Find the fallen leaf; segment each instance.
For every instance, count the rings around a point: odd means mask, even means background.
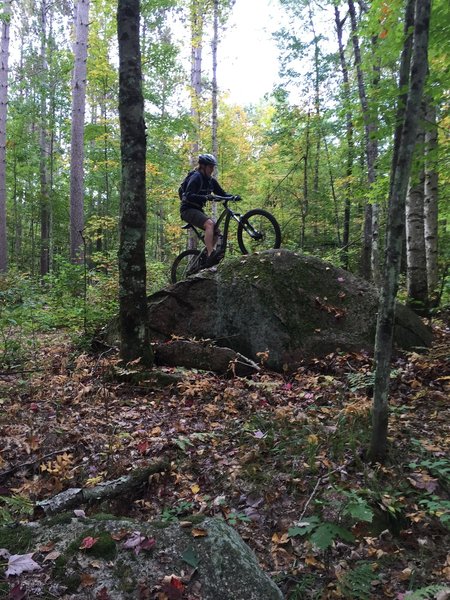
[[[26,600],[27,596],[27,594],[26,590],[21,588],[20,584],[16,584],[10,591],[9,593],[8,600]]]
[[[5,573],[6,576],[16,575],[20,575],[24,572],[29,572],[37,570],[41,570],[41,566],[31,559],[34,553],[28,553],[30,554],[18,555],[10,555],[8,562],[8,567]]]
[[[199,528],[193,528],[191,532],[192,536],[195,537],[204,537],[208,535],[208,533],[205,529]]]
[[[180,578],[175,575],[170,575],[163,578],[163,591],[166,593],[169,600],[181,600],[185,587]]]
[[[112,533],[110,537],[116,541],[120,541],[129,535],[129,531],[124,529],[121,529],[120,531]]]
[[[88,573],[83,573],[80,578],[80,583],[83,588],[92,586],[96,583],[96,579],[95,577]]]
[[[96,599],[99,600],[110,600],[110,595],[109,597],[108,591],[106,587],[103,587],[98,593],[97,591]]]
[[[49,561],[53,561],[57,559],[61,554],[61,553],[55,550],[46,555],[44,562]]]
[[[54,549],[55,544],[56,543],[51,541],[44,545],[39,547],[39,552],[45,553],[49,552]]]
[[[99,538],[94,538],[89,536],[85,538],[84,538],[80,547],[78,548],[83,549],[88,549],[95,545]]]
[[[151,550],[155,546],[156,542],[153,538],[148,538],[137,531],[134,531],[129,539],[124,542],[123,547],[129,549],[133,549],[136,555],[142,550]]]

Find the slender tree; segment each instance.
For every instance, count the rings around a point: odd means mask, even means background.
[[[350,107],[350,85],[348,67],[344,49],[343,38],[343,28],[344,22],[340,16],[339,8],[335,5],[334,9],[335,15],[336,33],[337,33],[340,63],[343,81],[344,101],[346,105],[346,140],[347,144],[346,177],[344,208],[342,251],[342,264],[347,270],[349,265],[348,251],[350,239],[350,223],[351,211],[350,188],[349,181],[353,173],[354,151],[354,144],[353,119]]]
[[[436,110],[432,104],[432,100],[428,98],[426,104],[425,129],[425,171],[424,194],[424,218],[425,244],[427,271],[428,294],[431,302],[434,306],[437,298],[438,276],[438,183],[439,179],[437,166],[438,164],[438,138],[436,122]]]
[[[148,314],[146,291],[146,270],[145,249],[146,227],[146,181],[145,177],[146,145],[139,32],[140,12],[140,0],[119,0],[117,14],[119,53],[119,113],[121,136],[121,163],[122,167],[119,264],[119,313],[121,348],[120,353],[122,360],[127,362],[140,358],[144,364],[152,365],[153,355],[149,341]]]
[[[426,315],[428,310],[428,294],[424,226],[424,142],[425,136],[423,118],[421,118],[416,141],[415,162],[406,199],[406,248],[407,270],[407,302],[419,314]]]
[[[408,23],[408,12],[414,7],[414,31],[412,65],[410,67],[409,38],[409,31],[405,31],[405,41],[400,68],[400,103],[404,92],[402,84],[406,84],[408,91],[406,104],[398,113],[400,118],[394,141],[394,151],[391,175],[392,181],[390,191],[386,249],[382,290],[379,306],[375,345],[375,378],[373,402],[373,425],[369,456],[373,460],[384,460],[387,453],[388,409],[389,384],[395,313],[395,305],[404,232],[405,210],[405,202],[419,120],[419,114],[427,68],[429,22],[431,9],[431,0],[408,0],[405,23]]]
[[[76,7],[75,22],[74,64],[72,84],[72,112],[71,135],[70,201],[70,257],[72,262],[80,262],[83,258],[83,242],[82,233],[84,226],[84,126],[87,70],[87,53],[89,10],[89,0],[78,0]]]
[[[39,128],[40,162],[40,205],[41,227],[40,268],[40,275],[46,275],[50,269],[51,218],[50,181],[49,167],[50,147],[49,129],[48,90],[49,68],[47,47],[48,45],[48,21],[49,13],[51,21],[51,14],[48,0],[41,0],[40,7],[40,23],[41,45],[40,49],[41,71],[40,119]]]
[[[348,0],[349,11],[351,23],[352,35],[352,39],[359,95],[364,123],[366,157],[367,161],[367,179],[369,187],[372,187],[376,179],[376,166],[378,154],[378,145],[376,135],[377,126],[376,119],[371,112],[363,74],[361,52],[357,30],[357,25],[356,12],[353,0]],[[360,274],[369,280],[377,274],[373,272],[373,268],[376,262],[376,257],[372,255],[376,245],[374,247],[374,215],[373,207],[371,202],[367,202],[365,208],[363,239],[363,244],[360,265]]]
[[[1,26],[0,59],[0,272],[5,272],[8,266],[7,253],[6,207],[6,129],[7,113],[8,91],[8,72],[9,50],[9,37],[11,10],[11,0],[3,0],[3,12],[0,18]]]

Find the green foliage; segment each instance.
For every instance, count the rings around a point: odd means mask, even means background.
[[[357,563],[354,567],[343,575],[339,582],[339,589],[344,598],[347,598],[353,600],[370,600],[372,597],[372,583],[376,577],[374,574],[372,564],[363,561]]]
[[[449,587],[444,585],[432,585],[420,589],[415,591],[411,594],[407,596],[407,600],[432,600],[436,598],[440,592],[449,591]]]
[[[437,517],[441,522],[444,526],[450,529],[450,500],[444,500],[435,495],[433,495],[428,498],[424,498],[419,501],[419,506],[423,508],[430,514]]]
[[[194,508],[194,503],[189,501],[180,501],[176,506],[169,508],[165,508],[161,514],[160,518],[163,523],[170,523],[178,521],[180,517],[182,517],[191,514]]]
[[[168,281],[168,270],[167,265],[161,262],[149,261],[147,264],[147,285],[149,294],[154,293],[167,285]]]
[[[289,600],[303,600],[306,598],[310,598],[318,600],[321,598],[321,586],[320,577],[314,575],[310,573],[302,573],[300,580],[290,592],[288,596]]]
[[[328,522],[322,522],[318,516],[311,516],[288,530],[289,537],[302,536],[307,536],[313,545],[322,550],[324,550],[331,546],[332,543],[337,537],[351,543],[354,539],[353,534],[348,530],[336,524]]]
[[[446,458],[437,458],[434,457],[426,459],[409,463],[409,468],[413,469],[420,468],[424,468],[428,470],[432,475],[436,477],[441,481],[444,486],[450,486],[450,460]]]
[[[342,491],[348,498],[348,502],[344,509],[344,514],[346,514],[356,521],[372,522],[374,516],[374,512],[367,500],[363,498],[354,491]]]
[[[226,519],[227,523],[232,526],[236,526],[239,522],[246,523],[252,522],[251,521],[251,520],[245,513],[232,510],[231,512],[227,514]]]
[[[36,327],[36,312],[41,304],[39,297],[39,290],[35,283],[27,274],[22,275],[13,271],[0,277],[0,364],[10,367],[23,363],[35,348],[35,340],[34,335]]]
[[[33,514],[33,504],[29,499],[22,496],[14,495],[16,496],[0,496],[0,526],[11,524],[18,521]]]
[[[372,371],[368,372],[352,372],[347,374],[347,378],[349,383],[350,389],[353,393],[361,390],[365,390],[368,388],[372,388],[374,384],[375,373]],[[398,376],[399,371],[393,368],[390,373],[390,378],[394,379]]]

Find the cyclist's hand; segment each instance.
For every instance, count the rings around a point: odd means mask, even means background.
[[[237,195],[233,196],[234,201],[240,201],[242,199],[240,195]]]

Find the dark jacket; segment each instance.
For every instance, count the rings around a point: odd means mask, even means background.
[[[190,178],[186,187],[186,190],[182,200],[180,209],[181,211],[185,208],[195,208],[202,211],[207,199],[207,195],[213,193],[220,196],[231,196],[225,192],[216,179],[212,177],[210,178],[203,174],[199,171],[195,171]]]

